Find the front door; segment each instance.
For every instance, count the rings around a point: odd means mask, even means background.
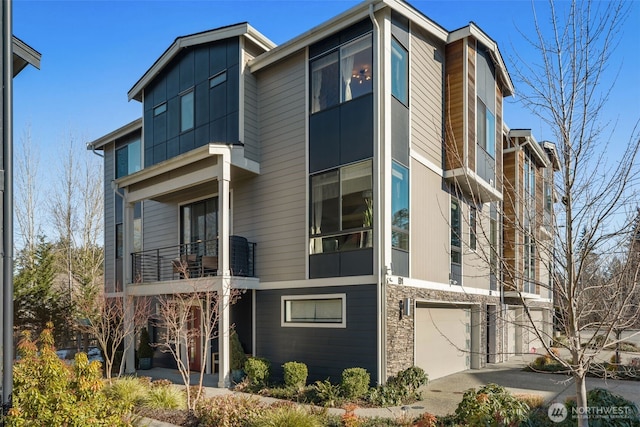
[[[201,314],[200,307],[192,306],[190,309],[190,315],[188,320],[189,342],[188,354],[189,364],[190,371],[198,371],[201,369],[202,351],[202,347]]]

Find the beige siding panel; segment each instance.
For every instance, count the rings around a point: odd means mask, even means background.
[[[244,85],[245,91],[244,95],[245,99],[244,107],[245,111],[244,118],[244,137],[245,151],[245,156],[250,159],[259,162],[260,160],[260,144],[258,109],[258,101],[256,77],[250,73],[247,63],[265,51],[249,40],[244,38]]]
[[[443,99],[444,46],[425,33],[419,30],[412,35],[411,70],[410,85],[412,89],[411,96],[411,140],[412,148],[439,167],[443,167],[442,144],[443,115],[442,111]]]
[[[463,221],[463,233],[465,241],[463,253],[463,282],[465,286],[481,289],[490,290],[490,271],[489,267],[490,251],[490,244],[489,240],[490,232],[490,204],[486,203],[477,212],[477,224],[476,228],[477,238],[477,246],[475,251],[470,249],[470,207],[465,204],[462,213],[466,215]]]
[[[307,222],[306,213],[306,159],[305,155],[306,137],[305,119],[307,110],[305,80],[306,63],[304,55],[300,54],[260,72],[257,76],[259,104],[259,128],[261,139],[261,175],[239,184],[247,191],[237,191],[235,209],[237,232],[241,234],[240,229],[253,237],[257,244],[256,257],[256,271],[262,282],[305,279],[306,237]]]
[[[179,207],[175,204],[167,204],[149,200],[143,203],[143,250],[149,250],[179,245],[180,241],[180,236],[179,231],[180,227],[179,216]]]
[[[110,185],[115,176],[115,155],[114,144],[109,144],[104,151],[104,210],[104,222],[105,252],[104,269],[105,285],[107,292],[114,290],[115,278],[115,209],[114,192]]]
[[[418,162],[412,159],[411,166],[411,191],[410,198],[411,204],[410,221],[410,256],[411,276],[417,279],[442,283],[448,283],[449,279],[450,258],[449,251],[450,240],[449,229],[449,195],[442,190],[442,178]]]

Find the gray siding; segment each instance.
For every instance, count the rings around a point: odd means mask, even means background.
[[[256,356],[267,358],[271,362],[272,378],[282,379],[282,364],[289,361],[296,361],[306,363],[309,371],[308,382],[330,378],[334,382],[339,382],[342,370],[352,367],[363,367],[370,373],[373,383],[376,379],[377,366],[376,301],[376,285],[360,285],[356,286],[260,291],[256,292]],[[346,328],[281,327],[281,295],[320,294],[330,293],[346,293]]]
[[[115,238],[114,193],[111,187],[111,182],[115,176],[115,155],[114,144],[109,144],[104,151],[104,229],[105,251],[104,266],[105,288],[107,292],[111,292],[115,290]]]
[[[442,167],[443,163],[443,155],[442,157],[444,95],[443,91],[444,49],[441,45],[420,30],[412,32],[410,60],[411,64],[410,68],[412,117],[411,127],[412,139],[411,138],[412,148],[437,166]]]
[[[245,100],[244,105],[244,129],[240,129],[244,134],[244,138],[245,150],[245,157],[254,161],[260,161],[259,133],[258,114],[258,92],[256,79],[254,75],[250,73],[245,63],[244,68],[244,96]],[[255,45],[248,41],[245,41],[245,61],[251,61],[257,54],[261,53]]]
[[[257,244],[256,271],[262,282],[305,279],[306,235],[307,222],[306,213],[306,190],[307,186],[305,148],[305,120],[306,116],[305,79],[306,62],[303,55],[299,54],[257,75],[258,86],[261,145],[261,176],[234,183],[234,232],[252,238]]]
[[[177,204],[166,204],[154,201],[148,200],[143,203],[143,250],[156,249],[171,246],[179,245],[179,231],[180,227],[179,218],[179,210]]]

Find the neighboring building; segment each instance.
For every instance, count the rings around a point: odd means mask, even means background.
[[[367,369],[378,384],[410,365],[420,366],[433,378],[503,360],[513,353],[529,351],[532,343],[522,316],[523,302],[505,291],[525,291],[527,300],[537,300],[536,318],[545,331],[551,323],[552,295],[546,290],[549,261],[529,251],[528,268],[537,273],[522,282],[522,243],[525,235],[552,244],[553,229],[511,228],[508,205],[521,191],[513,168],[532,158],[538,176],[553,180],[552,146],[545,148],[524,131],[509,131],[503,122],[503,99],[514,90],[496,43],[473,24],[450,33],[402,0],[369,0],[277,47],[246,23],[178,38],[129,91],[129,99],[142,102],[143,117],[89,144],[90,149],[105,151],[105,285],[108,292],[133,296],[151,296],[190,291],[171,266],[174,259],[194,260],[198,286],[213,286],[222,293],[228,285],[249,290],[231,310],[222,310],[221,328],[233,322],[246,351],[271,361],[277,377],[284,362],[295,360],[308,364],[310,380],[339,377],[344,368],[358,366]],[[227,339],[219,342],[220,385],[228,384]],[[546,227],[546,209],[539,203],[534,224]],[[546,188],[539,177],[535,190]]]

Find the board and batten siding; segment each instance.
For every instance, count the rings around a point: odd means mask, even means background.
[[[411,276],[416,279],[448,284],[450,260],[449,254],[450,240],[449,213],[450,209],[449,195],[442,189],[442,177],[412,158],[411,163],[411,188],[410,192],[411,208],[410,240]]]
[[[244,53],[244,58],[242,62],[244,87],[244,128],[239,131],[244,132],[243,141],[245,150],[245,157],[256,162],[260,162],[260,147],[258,123],[258,98],[256,77],[250,71],[247,62],[251,60],[261,53],[254,44],[245,39],[244,44],[245,48]]]
[[[115,176],[115,146],[112,142],[104,150],[104,232],[104,268],[105,288],[106,292],[111,292],[115,291],[115,198],[114,192],[111,187],[111,183]]]
[[[369,372],[374,383],[377,370],[376,295],[376,285],[350,286],[256,291],[256,356],[267,358],[271,363],[273,379],[283,379],[282,365],[289,361],[298,361],[306,364],[309,372],[308,383],[329,378],[335,383],[340,381],[342,371],[347,368],[362,367]],[[346,294],[346,328],[296,327],[285,327],[281,326],[282,316],[282,295],[304,295],[306,294]]]
[[[247,192],[234,191],[236,214],[239,220],[236,224],[238,233],[242,233],[241,228],[250,226],[242,217],[243,202],[247,211],[244,215],[252,215],[253,236],[257,244],[256,255],[256,271],[262,282],[305,279],[306,273],[307,240],[306,195],[307,182],[305,149],[306,145],[306,118],[307,114],[305,77],[306,71],[306,62],[304,54],[298,54],[260,72],[257,76],[257,84],[259,104],[259,125],[261,150],[260,175],[246,182]]]
[[[411,148],[415,150],[438,167],[443,168],[443,148],[442,144],[443,116],[443,109],[444,47],[431,36],[419,30],[412,33],[411,52],[411,107]]]

